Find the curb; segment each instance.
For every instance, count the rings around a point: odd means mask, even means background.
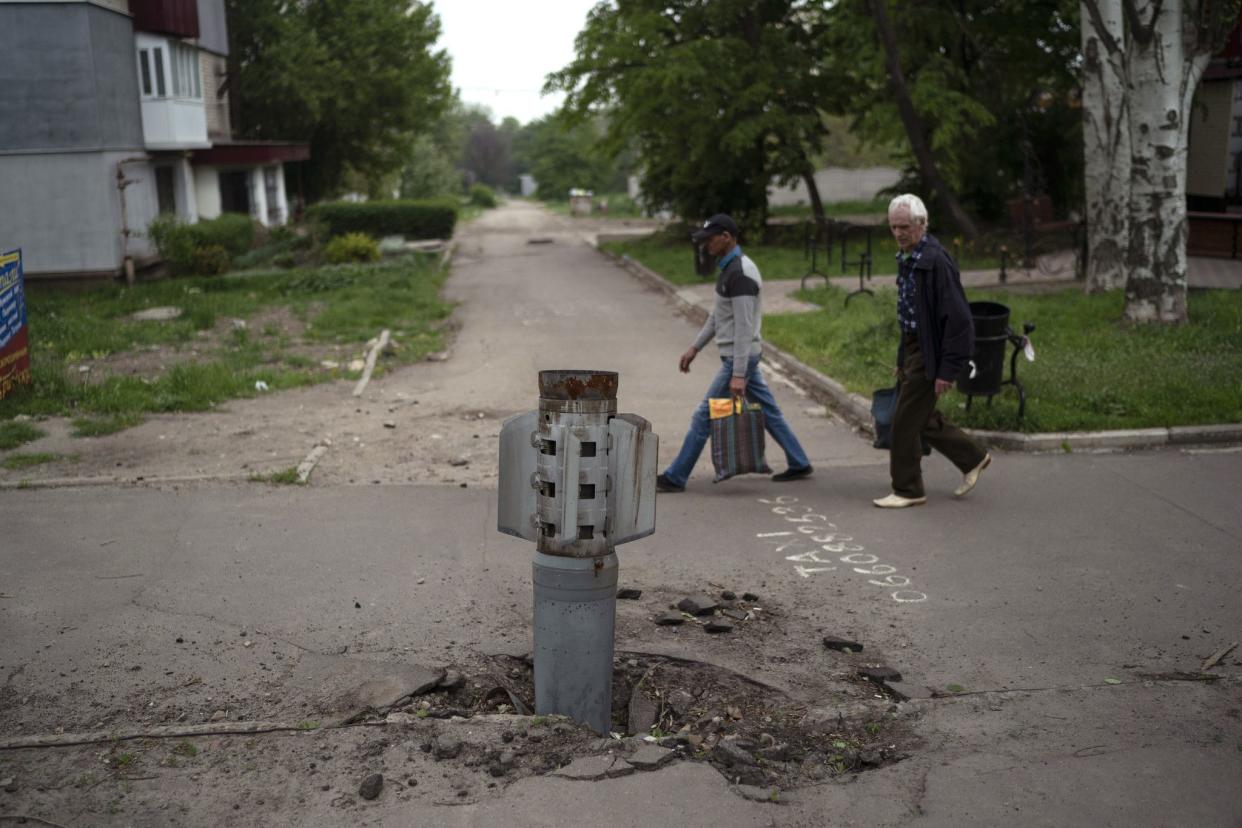
[[[1116,450],[1157,448],[1167,446],[1194,446],[1242,443],[1242,423],[1122,430],[1030,433],[965,429],[990,448],[1024,452],[1071,452],[1077,450]],[[839,382],[800,361],[772,344],[763,342],[764,356],[790,374],[818,400],[830,406],[848,422],[870,433],[873,429],[869,399],[849,391]],[[668,282],[664,277],[625,254],[618,256],[596,246],[598,251],[644,282],[666,294],[684,315],[702,325],[709,313],[694,301],[693,295]]]
[[[249,475],[233,474],[221,474],[219,475],[190,475],[159,477],[84,477],[50,478],[40,480],[6,481],[0,482],[0,490],[24,490],[102,486],[148,487],[153,486],[210,482],[249,482]]]

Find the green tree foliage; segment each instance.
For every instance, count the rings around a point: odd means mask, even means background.
[[[501,132],[491,120],[490,113],[482,107],[472,107],[466,111],[465,125],[466,133],[461,158],[461,165],[471,179],[494,188],[507,186],[512,176],[510,154],[512,137],[510,132]]]
[[[1003,218],[1006,201],[1026,191],[1049,194],[1062,212],[1075,208],[1082,201],[1081,118],[1077,94],[1079,53],[1077,0],[959,0],[947,3],[911,3],[888,0],[885,9],[895,34],[908,92],[940,172],[971,214],[991,219]],[[900,118],[868,0],[841,0],[830,8],[823,71],[844,93],[839,112],[852,115],[854,132],[874,142],[911,144],[907,129]],[[911,156],[904,187],[928,193],[928,185]]]
[[[452,155],[444,151],[431,135],[422,135],[415,139],[408,153],[408,158],[400,173],[399,190],[401,199],[425,199],[456,195],[461,191],[461,172],[454,163]]]
[[[603,192],[625,189],[625,174],[602,148],[604,131],[599,119],[578,119],[564,113],[555,113],[530,123],[515,135],[513,143],[515,170],[533,175],[538,184],[539,198],[554,200],[565,200],[571,188],[580,188]]]
[[[441,27],[429,4],[399,0],[227,0],[230,28],[230,95],[234,108],[234,132],[247,138],[310,141],[312,157],[306,164],[304,183],[312,199],[336,193],[351,170],[371,182],[389,178],[406,162],[415,137],[428,130],[451,102],[448,56],[434,47]]]
[[[614,153],[630,142],[644,161],[644,197],[650,205],[668,207],[691,218],[726,209],[752,228],[766,219],[767,185],[773,177],[787,182],[813,173],[812,158],[827,132],[821,113],[831,109],[839,96],[838,84],[824,76],[820,64],[826,33],[826,3],[792,0],[632,0],[597,5],[577,39],[575,61],[549,78],[547,89],[567,91],[566,110],[582,118],[603,107],[613,108],[608,145]]]

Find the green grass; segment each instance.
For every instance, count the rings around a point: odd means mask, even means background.
[[[317,362],[285,351],[291,344],[286,337],[259,336],[244,330],[231,332],[215,349],[207,350],[198,332],[213,328],[217,319],[248,318],[268,308],[283,306],[305,322],[304,343],[361,345],[385,327],[393,331],[397,362],[413,362],[444,346],[441,325],[453,308],[438,295],[446,274],[438,269],[439,256],[413,254],[373,264],[265,271],[209,278],[166,280],[125,289],[110,285],[69,293],[48,288],[30,291],[27,299],[34,383],[0,401],[0,449],[12,448],[33,438],[24,423],[4,422],[20,414],[75,417],[76,436],[104,435],[137,424],[147,413],[207,410],[229,399],[257,396],[256,382],[264,381],[272,392],[340,377],[341,373],[320,368]],[[154,345],[200,351],[200,357],[176,364],[158,377],[113,376],[97,384],[83,383],[72,368],[75,363]],[[182,317],[168,322],[130,322],[127,317],[140,309],[166,305],[183,308]]]
[[[0,461],[0,466],[8,470],[15,471],[22,470],[64,459],[64,456],[54,453],[18,453],[12,454]]]
[[[684,285],[703,283],[714,277],[697,277],[693,269],[693,254],[689,240],[670,233],[660,234],[631,240],[603,243],[602,248],[617,255],[627,254],[675,284]],[[809,271],[810,259],[804,255],[802,246],[793,247],[758,244],[744,244],[744,251],[758,266],[765,280],[799,279]],[[819,272],[832,276],[858,276],[856,260],[864,245],[861,237],[851,238],[847,251],[850,264],[843,268],[839,245],[833,247],[833,256],[826,260],[821,251],[817,261]],[[896,245],[887,231],[879,230],[873,236],[873,275],[895,275]],[[962,269],[973,269],[999,266],[999,260],[987,254],[977,255],[971,254],[963,257]]]
[[[290,468],[267,474],[254,474],[249,477],[250,482],[265,482],[274,485],[300,485],[301,481],[298,478],[298,471],[296,467],[288,467]]]
[[[43,431],[24,422],[0,421],[0,450],[9,450],[39,439],[46,435]],[[21,393],[19,390],[13,393]],[[1,406],[4,401],[0,401]]]
[[[116,433],[140,424],[144,419],[139,413],[127,413],[98,417],[82,417],[74,418],[72,436],[77,437],[98,437]]]
[[[1088,296],[1075,288],[1051,294],[1024,295],[971,291],[969,299],[999,301],[1011,307],[1010,326],[1019,329],[1026,320],[1038,325],[1031,338],[1038,356],[1033,364],[1020,357],[1017,371],[1027,390],[1026,418],[1017,421],[1017,392],[1007,386],[990,406],[977,399],[969,412],[961,408],[965,398],[953,390],[940,405],[957,423],[977,428],[1033,432],[1136,428],[1242,422],[1242,291],[1193,291],[1189,297],[1190,323],[1181,327],[1129,326],[1121,322],[1123,298],[1119,292]],[[879,290],[875,299],[859,297],[843,308],[844,290],[819,288],[797,295],[824,308],[818,313],[766,316],[763,333],[767,340],[868,398],[874,389],[891,385],[897,338],[894,290]]]

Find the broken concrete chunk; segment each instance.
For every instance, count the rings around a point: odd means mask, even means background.
[[[650,744],[646,744],[638,749],[635,753],[629,756],[626,760],[631,766],[643,770],[656,770],[674,759],[676,755],[676,751]]]
[[[755,763],[754,757],[733,739],[724,739],[717,744],[713,750],[713,758],[730,767],[751,765]]]
[[[634,772],[633,768],[613,755],[603,754],[578,758],[566,766],[553,770],[550,775],[578,781],[596,781],[608,778],[612,778]]]
[[[760,600],[759,596],[752,592],[745,592],[742,596],[742,600],[749,602],[756,602]]]
[[[677,626],[684,623],[685,619],[681,614],[673,612],[666,612],[656,618],[655,623],[661,626]]]
[[[681,688],[675,689],[668,693],[666,701],[669,706],[680,715],[684,715],[688,713],[695,703],[694,695]]]
[[[448,759],[455,758],[461,753],[462,747],[462,742],[460,738],[453,734],[449,733],[443,733],[434,738],[432,742],[432,754],[437,759]]]
[[[464,675],[456,670],[448,670],[439,682],[437,686],[438,689],[454,690],[463,686],[466,680]]]
[[[616,597],[621,600],[636,600],[640,598],[643,590],[632,588],[623,588],[618,590]]]
[[[860,667],[856,673],[862,677],[877,683],[896,682],[900,682],[902,678],[901,674],[896,670],[885,665]]]
[[[851,640],[845,639],[830,635],[826,635],[823,639],[824,646],[829,649],[842,652],[861,652],[864,648],[862,644]]]
[[[697,595],[693,596],[687,596],[677,603],[677,608],[682,611],[694,615],[705,615],[714,611],[718,606],[717,602],[710,598],[704,595]]]
[[[413,665],[367,663],[364,670],[378,675],[362,683],[351,693],[347,693],[345,697],[349,701],[342,707],[384,709],[392,707],[408,697],[421,695],[432,691],[444,678],[444,670],[424,668]]]
[[[638,735],[646,735],[657,720],[658,714],[658,708],[657,703],[650,699],[638,687],[631,695],[628,710],[628,733]]]
[[[703,627],[709,633],[725,633],[734,631],[734,624],[731,622],[722,618],[714,618]]]
[[[363,799],[370,800],[376,799],[379,795],[383,786],[383,775],[376,773],[366,777],[360,785],[359,794]]]

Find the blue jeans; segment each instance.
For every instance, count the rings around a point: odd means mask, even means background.
[[[703,400],[693,413],[688,431],[679,454],[664,472],[669,481],[679,486],[685,485],[710,435],[708,398],[726,398],[730,397],[729,382],[733,374],[733,361],[731,357],[721,357],[721,369],[713,379]],[[764,412],[766,430],[784,451],[789,468],[800,469],[810,465],[807,456],[779,408],[759,369],[760,355],[753,355],[748,359],[746,398],[759,404]]]

